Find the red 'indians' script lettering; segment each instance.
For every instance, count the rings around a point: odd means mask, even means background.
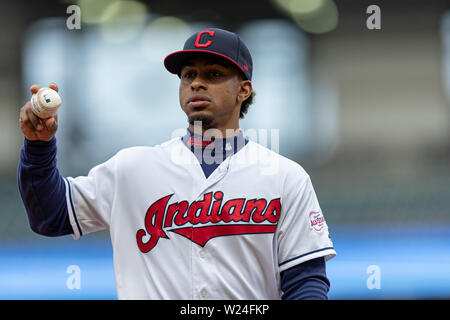
[[[140,250],[145,253],[154,248],[160,238],[169,238],[164,230],[170,227],[170,231],[181,235],[202,246],[212,238],[227,235],[274,233],[280,216],[281,208],[280,197],[269,201],[263,198],[255,199],[238,198],[229,200],[222,204],[224,193],[219,191],[214,193],[205,193],[202,200],[192,202],[182,201],[169,204],[169,201],[173,194],[161,198],[153,203],[146,212],[144,224],[145,228],[137,231],[136,236],[137,244]],[[144,236],[149,236],[148,241],[143,240]]]

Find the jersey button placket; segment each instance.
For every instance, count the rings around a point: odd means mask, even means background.
[[[221,180],[227,173],[229,169],[229,159],[228,157],[222,165],[217,169],[213,172],[211,176],[207,179],[199,190],[200,190],[200,192],[196,194],[197,201],[198,200],[200,200],[203,196],[205,192],[215,184]]]
[[[196,279],[194,283],[195,289],[197,293],[198,299],[206,299],[210,296],[208,288],[212,285],[208,280],[208,275],[206,271],[208,270],[208,257],[207,250],[203,247],[198,246],[194,245],[192,253],[193,253],[193,266],[194,278]]]
[[[194,244],[191,251],[192,257],[192,268],[194,292],[194,299],[210,299],[215,296],[214,283],[215,276],[214,275],[214,264],[209,260],[208,249]],[[227,173],[229,169],[229,159],[226,159],[227,162],[210,177],[200,189],[200,193],[196,194],[195,201],[199,201],[204,198],[204,194],[212,190],[212,186],[221,180]],[[195,226],[199,228],[199,225]]]

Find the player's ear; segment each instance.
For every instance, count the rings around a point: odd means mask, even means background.
[[[252,91],[252,85],[251,81],[247,80],[242,80],[240,83],[240,90],[238,96],[238,100],[241,102],[245,101],[251,95]]]

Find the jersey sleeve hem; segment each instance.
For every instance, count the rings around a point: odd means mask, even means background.
[[[72,235],[75,240],[76,240],[81,236],[83,235],[80,225],[76,216],[75,208],[73,202],[72,190],[70,180],[64,177],[64,181],[66,185],[66,198],[69,217],[70,223],[72,227],[73,232]]]
[[[336,256],[336,252],[333,247],[327,247],[315,250],[314,250],[297,256],[284,261],[279,264],[280,272],[281,272],[290,268],[294,266],[309,260],[321,257],[324,257],[326,262]]]

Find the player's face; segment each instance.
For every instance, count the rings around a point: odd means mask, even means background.
[[[189,122],[189,128],[193,131],[194,121],[201,121],[203,130],[214,128],[221,130],[239,128],[239,121],[240,105],[251,93],[251,81],[244,80],[237,68],[224,64],[220,61],[208,58],[195,58],[187,62],[182,69],[180,75],[180,82],[179,95],[181,108],[187,115]]]

